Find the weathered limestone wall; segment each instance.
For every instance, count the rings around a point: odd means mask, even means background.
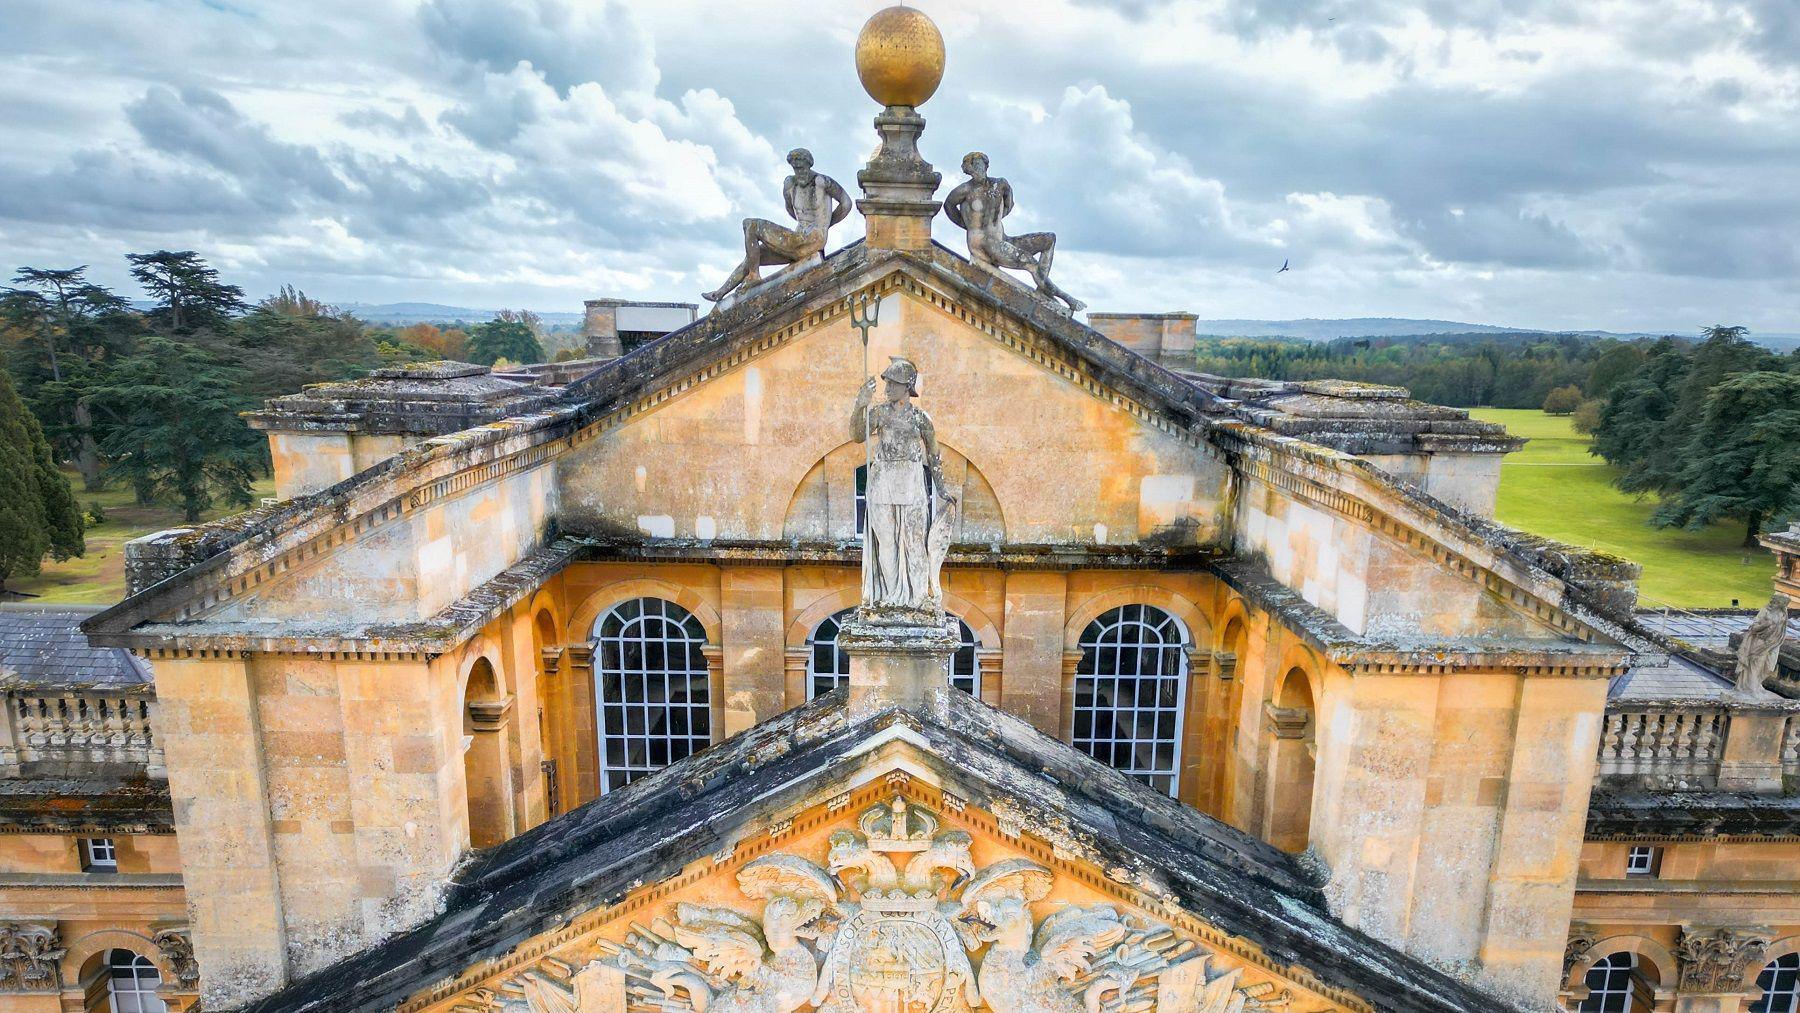
[[[938,437],[990,485],[1009,542],[1111,544],[1169,540],[1178,544],[1212,544],[1222,539],[1227,468],[1215,452],[1159,431],[910,294],[888,296],[868,351],[872,371],[879,372],[891,355],[906,355],[925,373],[919,405],[933,416]],[[698,539],[781,539],[792,501],[811,472],[849,440],[850,403],[863,380],[863,349],[855,332],[841,316],[687,392],[577,448],[560,468],[562,515],[567,530]],[[1015,466],[1022,452],[1030,457],[1030,467]],[[982,495],[971,504],[987,508]]]
[[[451,722],[459,706],[456,661],[377,657],[255,655],[245,658],[160,657],[154,663],[196,952],[204,967],[207,1004],[226,1007],[326,965],[416,922],[433,910],[449,870],[467,845],[466,807],[462,791],[462,727]]]
[[[554,464],[548,463],[436,497],[427,508],[404,514],[217,611],[218,620],[285,619],[317,623],[405,622],[426,619],[507,567],[542,541],[558,506]]]
[[[1335,910],[1346,922],[1523,1001],[1547,1004],[1555,993],[1562,955],[1560,932],[1570,912],[1606,683],[1603,679],[1572,679],[1510,673],[1346,672],[1333,666],[1324,673],[1315,800],[1311,829],[1312,846],[1330,869],[1328,889]]]
[[[397,435],[333,432],[270,431],[268,435],[277,498],[288,499],[325,489],[405,449],[418,440]]]
[[[1760,993],[1753,985],[1763,966],[1781,956],[1800,951],[1800,843],[1792,840],[1715,838],[1702,840],[1588,841],[1583,848],[1570,935],[1581,951],[1564,981],[1565,994],[1582,983],[1588,966],[1616,952],[1636,954],[1641,973],[1655,994],[1679,1013],[1747,1010]],[[1679,992],[1681,939],[1687,930],[1703,933],[1724,930],[1769,944],[1747,962],[1743,983],[1750,987],[1734,997],[1709,994],[1707,989]],[[1655,876],[1627,876],[1626,854],[1637,843],[1660,848],[1661,856]]]
[[[187,909],[180,878],[180,857],[174,835],[116,835],[118,873],[95,874],[83,873],[77,835],[47,834],[0,834],[0,922],[54,926],[64,954],[58,962],[62,988],[34,994],[6,993],[16,980],[0,986],[0,1009],[22,1013],[56,1013],[87,1008],[80,984],[85,974],[91,974],[111,948],[126,948],[153,961],[166,982],[178,989],[177,979],[155,937],[162,931],[187,925]],[[185,1010],[195,997],[192,993],[172,997],[171,1010]]]
[[[1449,451],[1438,451],[1428,454],[1363,455],[1364,459],[1399,479],[1448,504],[1474,516],[1492,519],[1495,513],[1503,455],[1491,453],[1457,453]]]
[[[1088,324],[1109,338],[1146,357],[1186,365],[1191,370],[1196,339],[1196,314],[1182,312],[1164,313],[1107,313],[1089,312]]]
[[[558,579],[559,606],[568,617],[569,662],[545,679],[543,727],[554,730],[542,753],[559,761],[565,808],[598,796],[593,668],[585,647],[599,618],[617,603],[646,594],[678,603],[698,617],[720,655],[715,678],[715,738],[723,738],[808,700],[807,641],[820,622],[860,600],[860,569],[842,565],[755,566],[592,562],[571,564]],[[1212,813],[1218,810],[1217,772],[1227,765],[1225,737],[1206,733],[1230,725],[1222,713],[1229,698],[1212,691],[1213,610],[1219,584],[1212,575],[1198,572],[1094,570],[1046,571],[951,568],[943,573],[947,609],[969,624],[979,643],[977,655],[983,701],[1031,720],[1048,734],[1069,737],[1079,639],[1090,621],[1118,604],[1149,604],[1174,614],[1192,640],[1180,796]]]
[[[277,989],[289,979],[284,924],[259,715],[252,674],[243,658],[220,651],[220,656],[154,660],[162,734],[196,954],[204,967],[203,1002],[222,1009]]]
[[[1561,635],[1526,617],[1478,583],[1373,530],[1368,523],[1318,498],[1304,498],[1254,476],[1245,476],[1239,498],[1236,529],[1239,552],[1262,558],[1272,575],[1356,633],[1413,642],[1459,637],[1504,637],[1558,639]]]

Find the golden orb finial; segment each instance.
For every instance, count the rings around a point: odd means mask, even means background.
[[[931,97],[941,81],[945,63],[945,50],[942,35],[929,17],[917,10],[901,6],[892,6],[877,12],[864,25],[857,39],[855,57],[858,74],[865,91],[882,106],[918,107]]]

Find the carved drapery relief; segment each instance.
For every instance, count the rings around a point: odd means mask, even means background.
[[[969,833],[943,828],[938,815],[898,797],[863,811],[855,826],[832,833],[820,858],[778,853],[756,858],[737,871],[737,885],[756,910],[682,902],[649,925],[634,924],[623,942],[601,942],[599,955],[579,969],[552,958],[511,978],[494,993],[493,1008],[514,1013],[626,1013],[627,1009],[685,1013],[794,1013],[805,1008],[831,1013],[964,1013],[982,1007],[1000,1013],[1227,1013],[1288,1008],[1289,994],[1270,984],[1241,984],[1242,968],[1214,968],[1211,956],[1173,930],[1107,904],[1069,905],[1038,918],[1032,907],[1049,896],[1056,874],[1027,858],[1007,858],[976,868]]]
[[[54,925],[22,923],[0,923],[0,991],[52,991],[61,988],[59,962],[66,952]]]
[[[180,986],[185,989],[196,988],[199,978],[199,969],[192,945],[190,930],[184,927],[159,930],[153,937],[154,944],[158,947]]]
[[[1588,957],[1597,941],[1597,935],[1587,926],[1577,924],[1571,926],[1571,934],[1565,945],[1562,977],[1565,982],[1572,973],[1576,964]]]
[[[1763,956],[1769,944],[1768,934],[1764,932],[1723,929],[1684,928],[1676,952],[1680,967],[1678,991],[1686,993],[1731,993],[1743,991],[1763,965]]]

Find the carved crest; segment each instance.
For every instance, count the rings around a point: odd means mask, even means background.
[[[1065,906],[1038,916],[1056,880],[1053,871],[1026,858],[1007,858],[978,869],[971,858],[972,837],[962,830],[944,829],[941,817],[896,795],[829,836],[822,864],[799,854],[770,854],[745,864],[735,876],[742,895],[761,906],[754,914],[734,907],[678,902],[670,916],[634,926],[623,943],[602,943],[600,956],[579,969],[551,959],[510,979],[493,998],[499,1009],[547,1013],[648,1010],[670,1013],[790,1013],[808,1007],[831,1013],[964,1013],[984,1006],[996,1013],[1139,1013],[1159,1005],[1196,1013],[1226,1013],[1285,1008],[1289,995],[1267,984],[1240,985],[1238,969],[1212,969],[1207,954],[1168,928],[1106,904]]]

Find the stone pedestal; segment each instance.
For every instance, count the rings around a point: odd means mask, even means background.
[[[916,144],[926,121],[914,108],[888,105],[873,121],[882,143],[857,178],[864,195],[856,206],[866,219],[867,243],[871,248],[917,250],[929,247],[931,221],[942,204],[934,198],[941,177],[920,154]]]
[[[960,642],[953,624],[945,615],[911,611],[889,612],[860,608],[842,627],[837,642],[849,658],[849,705],[852,721],[895,705],[942,719],[947,716],[950,661]]]
[[[1778,793],[1782,790],[1784,771],[1782,753],[1789,715],[1785,712],[1758,712],[1745,710],[1733,712],[1718,775],[1718,786],[1720,790]]]

